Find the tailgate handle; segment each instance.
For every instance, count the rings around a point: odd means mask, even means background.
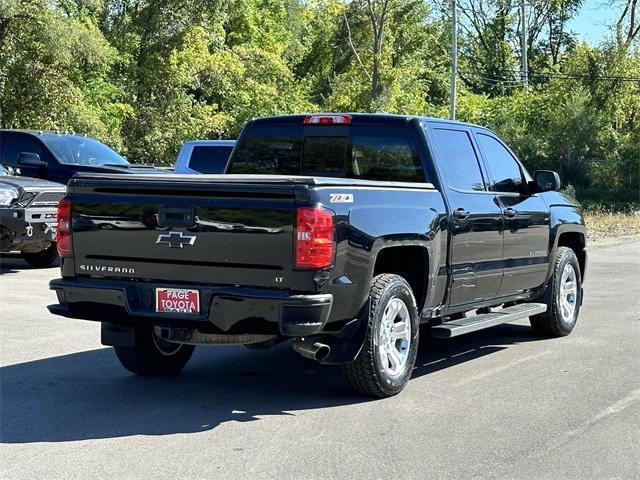
[[[158,226],[163,227],[190,227],[194,225],[195,221],[194,207],[182,207],[160,206],[158,212]]]

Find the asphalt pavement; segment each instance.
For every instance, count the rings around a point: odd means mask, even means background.
[[[251,351],[241,347],[200,347],[181,375],[170,378],[138,378],[121,368],[112,350],[99,344],[99,324],[55,317],[45,307],[56,300],[46,283],[58,274],[57,269],[31,269],[16,255],[1,256],[0,295],[0,479],[176,478],[379,479],[460,479],[471,478],[540,479],[640,479],[640,241],[591,248],[583,308],[576,329],[568,338],[541,339],[534,336],[526,320],[450,340],[429,339],[423,329],[417,364],[411,382],[398,397],[376,401],[351,393],[343,384],[339,370],[297,356],[286,343],[266,352]]]

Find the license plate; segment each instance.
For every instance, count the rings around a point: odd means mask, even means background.
[[[168,312],[177,313],[198,314],[200,311],[199,290],[164,288],[156,288],[156,312]]]

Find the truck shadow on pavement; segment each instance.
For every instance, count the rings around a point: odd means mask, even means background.
[[[262,352],[250,351],[242,347],[197,348],[191,361],[179,376],[164,378],[145,378],[131,375],[120,366],[110,348],[105,348],[7,366],[0,369],[0,443],[59,442],[141,435],[159,435],[200,432],[212,429],[225,422],[251,422],[270,415],[296,415],[295,411],[316,409],[374,401],[369,398],[354,394],[344,385],[338,368],[316,364],[295,354],[287,343],[270,351]],[[510,324],[450,340],[430,339],[424,331],[413,379],[505,349],[512,345],[536,340],[528,326]],[[402,395],[386,401],[402,401]]]
[[[29,269],[33,268],[28,265],[18,254],[10,253],[0,253],[0,275],[8,274],[12,274],[24,269]]]
[[[14,274],[20,271],[25,270],[40,270],[44,269],[30,266],[25,260],[23,260],[19,253],[10,252],[12,253],[0,253],[0,275],[10,274]],[[60,267],[49,267],[57,269]]]

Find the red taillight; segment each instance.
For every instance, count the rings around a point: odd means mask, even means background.
[[[295,262],[296,268],[313,269],[319,269],[331,266],[334,262],[335,248],[335,239],[334,214],[329,210],[319,207],[302,207],[297,209],[296,218],[296,241],[295,245],[296,255]]]
[[[308,115],[304,118],[303,125],[350,125],[351,121],[351,115]]]
[[[72,230],[71,225],[71,202],[67,199],[63,198],[58,204],[57,215],[57,224],[56,237],[57,251],[61,257],[68,257],[72,256],[72,239],[71,234]]]

